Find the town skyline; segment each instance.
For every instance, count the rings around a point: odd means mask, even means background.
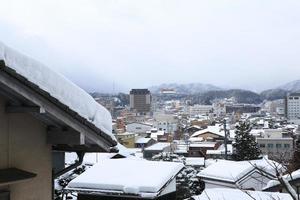
[[[65,76],[89,92],[127,91],[131,88],[144,88],[165,83],[189,83],[198,82],[226,88],[238,88],[257,91],[273,88],[294,80],[300,80],[300,59],[297,53],[300,49],[300,25],[299,2],[289,0],[283,4],[279,1],[247,1],[235,2],[221,1],[215,2],[196,1],[182,2],[177,0],[164,2],[134,1],[112,1],[108,2],[98,1],[74,1],[70,2],[52,1],[36,1],[24,2],[14,1],[3,2],[0,11],[1,38],[12,48],[17,49],[47,65]]]

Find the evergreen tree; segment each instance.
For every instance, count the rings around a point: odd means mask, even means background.
[[[189,199],[191,197],[195,195],[199,195],[204,189],[204,182],[200,181],[196,175],[200,172],[199,171],[192,167],[185,166],[183,170],[179,173],[176,179],[177,196],[177,200]],[[154,161],[159,161],[176,162],[180,162],[184,164],[185,165],[186,164],[185,157],[169,152],[163,152],[152,157],[153,162]]]
[[[246,122],[241,122],[240,121],[238,125],[236,125],[235,136],[235,142],[232,146],[236,149],[235,150],[234,158],[239,161],[246,160],[251,160],[258,159],[261,153],[260,149],[259,149],[254,136],[250,135],[251,127],[250,123],[245,121]]]

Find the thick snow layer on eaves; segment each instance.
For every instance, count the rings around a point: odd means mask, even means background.
[[[193,197],[194,200],[251,200],[255,199],[266,200],[275,200],[273,199],[280,200],[292,200],[292,198],[289,194],[285,194],[272,192],[268,192],[248,191],[244,191],[237,189],[236,189],[214,188],[216,189],[207,189],[203,191],[201,195]]]
[[[97,190],[118,191],[126,193],[156,193],[170,180],[181,171],[184,166],[182,163],[167,162],[151,161],[140,160],[118,159],[113,160],[103,160],[102,162],[95,165],[91,168],[70,182],[68,186],[70,188]]]
[[[0,42],[0,60],[4,60],[6,66],[16,71],[16,73],[20,75],[46,92],[63,104],[67,106],[72,110],[78,113],[79,115],[87,120],[108,135],[114,140],[116,140],[112,133],[112,119],[111,115],[104,107],[99,104],[87,93],[82,89],[70,81],[60,74],[56,72],[44,65],[18,52],[17,52]]]

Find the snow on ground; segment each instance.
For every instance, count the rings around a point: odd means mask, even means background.
[[[115,140],[115,138],[112,133],[112,118],[110,113],[104,107],[99,104],[87,93],[82,89],[70,81],[60,74],[56,72],[44,65],[28,57],[17,52],[0,42],[0,59],[5,61],[6,66],[16,71],[20,75],[46,92],[68,107],[93,124],[98,128]]]
[[[277,193],[262,192],[254,191],[243,191],[236,189],[232,189],[217,188],[213,189],[208,189],[204,190],[202,194],[198,196],[192,197],[196,200],[251,200],[255,199],[270,200],[275,200],[273,199],[280,200],[292,200],[291,196],[289,194]]]
[[[69,183],[68,187],[77,189],[106,190],[121,191],[127,193],[156,193],[175,175],[179,173],[184,166],[182,163],[166,162],[161,162],[140,160],[119,159],[115,160],[104,160],[100,163],[95,165],[85,172],[73,180]]]

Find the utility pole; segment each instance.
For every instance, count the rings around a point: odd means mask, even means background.
[[[224,119],[224,138],[225,152],[225,160],[227,160],[227,134],[226,123],[226,119]]]

